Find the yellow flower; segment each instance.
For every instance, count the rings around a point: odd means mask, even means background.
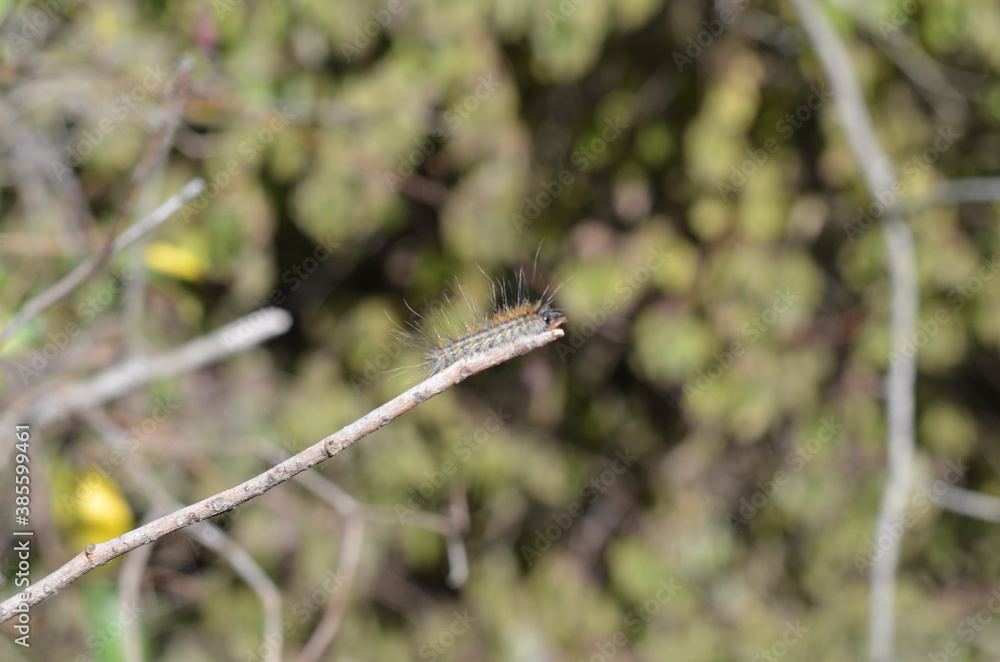
[[[145,252],[145,260],[147,268],[182,279],[190,281],[201,281],[206,270],[204,261],[195,253],[185,248],[178,246],[161,242],[156,242],[149,245]]]

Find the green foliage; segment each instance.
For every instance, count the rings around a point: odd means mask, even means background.
[[[107,403],[106,418],[126,430],[149,419],[157,401],[177,406],[130,448],[179,501],[190,503],[248,478],[276,457],[314,443],[417,382],[420,344],[394,336],[442,306],[458,327],[483,311],[491,282],[523,268],[533,289],[558,288],[554,303],[567,317],[564,340],[476,377],[420,406],[315,471],[357,500],[366,527],[352,584],[313,594],[345,560],[346,519],[308,487],[288,483],[220,521],[282,591],[286,657],[303,650],[332,598],[347,600],[329,659],[590,659],[612,648],[623,659],[751,659],[790,637],[789,622],[809,629],[787,646],[788,659],[863,659],[872,532],[886,469],[884,380],[908,342],[917,350],[917,460],[898,585],[900,658],[917,659],[955,642],[958,660],[1000,655],[989,634],[963,640],[956,628],[986,605],[997,571],[997,529],[943,510],[940,499],[916,499],[959,462],[958,486],[996,495],[996,353],[1000,345],[997,204],[941,201],[941,182],[996,173],[1000,87],[979,72],[997,69],[1000,13],[992,3],[891,2],[825,8],[850,53],[880,141],[894,161],[899,198],[918,253],[918,333],[901,344],[887,333],[892,310],[880,198],[869,194],[822,71],[791,3],[753,3],[723,17],[711,3],[610,0],[251,3],[61,6],[45,16],[52,32],[26,36],[26,18],[50,6],[34,2],[12,15],[2,53],[9,150],[0,197],[0,319],[98,249],[159,116],[178,54],[195,58],[194,87],[172,150],[125,222],[129,224],[198,175],[210,188],[149,238],[175,251],[135,246],[44,314],[2,348],[4,406],[91,376],[126,356],[164,351],[267,304],[289,309],[296,321],[289,335],[219,364]],[[261,644],[261,605],[224,559],[176,535],[156,545],[142,591],[144,645],[161,660],[253,659]],[[41,659],[61,659],[115,617],[109,594],[80,598],[72,587],[46,603]],[[83,417],[43,432],[49,482],[79,481],[108,451],[87,431],[102,419]],[[120,463],[106,483],[126,511],[151,517],[149,489]],[[46,566],[77,553],[79,531],[59,530],[48,512]],[[459,559],[446,527],[455,526],[467,555],[469,580],[457,587],[447,579]],[[34,162],[19,155],[25,143],[41,154]]]

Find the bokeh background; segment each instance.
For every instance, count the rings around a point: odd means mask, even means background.
[[[169,150],[142,179],[119,232],[199,176],[207,189],[4,344],[2,397],[9,423],[70,385],[86,383],[121,361],[164,354],[268,305],[287,309],[295,322],[287,334],[199,369],[154,380],[100,405],[33,428],[34,579],[56,568],[84,547],[241,482],[350,422],[412,385],[419,352],[392,334],[436,307],[460,319],[486,300],[491,284],[524,268],[537,287],[559,287],[556,303],[568,318],[565,339],[475,377],[418,407],[330,462],[213,521],[218,528],[176,533],[91,573],[33,610],[33,647],[16,646],[10,623],[0,628],[3,660],[76,660],[851,660],[867,658],[870,567],[887,542],[874,540],[875,518],[886,477],[885,376],[902,353],[918,348],[915,475],[895,588],[898,660],[1000,660],[1000,534],[995,523],[953,512],[956,505],[999,493],[1000,287],[994,176],[1000,166],[1000,10],[994,2],[828,1],[821,9],[847,47],[878,137],[898,173],[893,196],[916,240],[920,328],[907,347],[892,347],[883,200],[868,191],[800,16],[788,1],[588,0],[483,2],[319,1],[3,3],[0,114],[0,322],[101,248],[147,147],[169,119],[170,91],[181,55],[194,62]],[[11,522],[14,470],[9,456],[1,474],[0,513]],[[13,537],[3,542],[4,598],[15,593]],[[982,518],[998,517],[993,500],[980,499]]]

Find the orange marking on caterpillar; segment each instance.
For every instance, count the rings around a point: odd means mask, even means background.
[[[499,348],[522,337],[537,335],[557,328],[566,321],[564,316],[553,307],[549,298],[539,301],[522,303],[512,308],[500,308],[483,321],[472,325],[462,334],[452,339],[438,339],[435,346],[427,352],[425,364],[430,374],[434,374],[467,357]]]
[[[433,375],[466,358],[501,348],[509,343],[559,328],[567,320],[553,305],[554,291],[545,290],[539,298],[529,297],[523,271],[518,273],[514,284],[506,284],[502,281],[492,284],[490,298],[492,312],[465,325],[444,322],[435,325],[418,315],[423,322],[422,326],[411,325],[416,333],[399,332],[396,336],[424,348],[424,359],[420,364],[426,376]],[[471,302],[467,296],[465,301],[472,307]],[[435,333],[430,327],[438,329]]]

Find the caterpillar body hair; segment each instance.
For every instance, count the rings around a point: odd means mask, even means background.
[[[530,295],[523,271],[518,271],[514,283],[500,281],[491,283],[489,313],[474,317],[472,322],[465,324],[445,324],[432,331],[433,325],[420,315],[421,324],[412,326],[417,333],[404,335],[422,348],[424,357],[419,366],[426,376],[433,375],[466,358],[500,349],[522,338],[535,336],[558,328],[567,320],[554,305],[554,295],[558,289],[551,291],[547,288],[537,298]],[[469,307],[474,307],[468,296],[459,288]]]

